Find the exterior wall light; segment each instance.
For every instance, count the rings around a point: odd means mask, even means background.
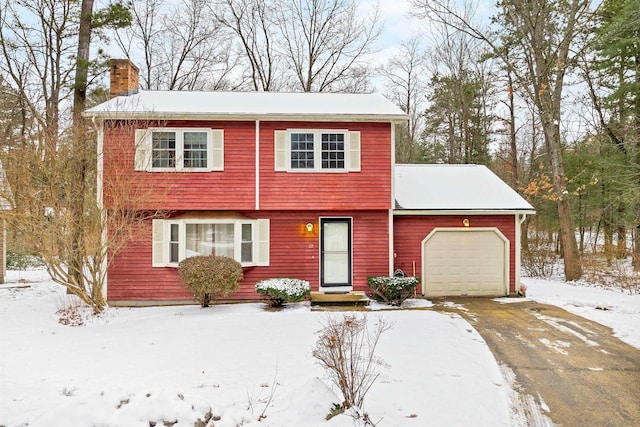
[[[464,227],[468,227],[470,226],[470,222],[468,218],[464,218],[462,221],[462,223]]]
[[[306,224],[306,231],[309,233],[313,232],[314,228],[314,224],[310,222]]]

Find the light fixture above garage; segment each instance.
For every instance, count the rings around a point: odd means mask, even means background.
[[[470,222],[468,218],[464,218],[462,221],[462,223],[464,227],[468,227],[470,226]]]

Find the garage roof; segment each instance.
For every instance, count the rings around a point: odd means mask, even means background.
[[[481,165],[395,165],[395,197],[397,210],[464,211],[478,210],[483,211],[528,211],[533,213],[533,207],[515,191],[485,166]]]
[[[390,101],[380,94],[310,93],[247,92],[162,91],[143,91],[129,96],[119,96],[85,111],[86,116],[111,119],[153,118],[224,119],[246,119],[333,120],[345,121],[351,120],[394,121],[409,119],[407,115]]]

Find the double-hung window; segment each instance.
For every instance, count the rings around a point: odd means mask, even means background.
[[[135,169],[153,172],[186,171],[197,172],[220,170],[224,170],[224,157],[223,144],[224,134],[222,130],[191,128],[152,128],[136,130],[136,139]]]
[[[180,261],[191,256],[207,255],[225,256],[236,260],[244,266],[263,265],[268,265],[269,249],[269,221],[260,219],[256,220],[249,219],[243,220],[232,219],[228,220],[153,220],[153,266],[177,266]]]
[[[293,129],[285,131],[275,131],[274,141],[275,153],[275,170],[293,172],[360,172],[360,131],[334,130],[299,130]]]

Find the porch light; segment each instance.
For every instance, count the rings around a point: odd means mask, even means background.
[[[470,222],[468,218],[464,218],[462,221],[462,223],[464,227],[468,227],[470,226]]]
[[[314,226],[314,224],[310,222],[306,224],[306,231],[309,233],[313,232]]]

